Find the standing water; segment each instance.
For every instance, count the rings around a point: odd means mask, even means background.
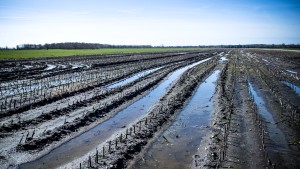
[[[141,118],[163,95],[174,81],[180,77],[180,75],[188,69],[199,64],[209,60],[211,58],[208,58],[176,70],[165,80],[161,83],[148,94],[142,98],[126,108],[119,112],[114,116],[102,123],[80,135],[76,137],[56,148],[44,156],[34,161],[26,163],[21,165],[20,168],[55,168],[62,165],[72,161],[77,158],[95,149],[95,147],[106,140],[116,132],[120,131],[122,128],[122,126],[127,126],[135,120]]]
[[[107,86],[107,88],[111,89],[114,88],[121,86],[122,86],[129,83],[134,81],[141,77],[145,76],[164,67],[165,66],[160,66],[162,67],[159,67],[143,71],[136,74],[130,77],[115,83]]]
[[[274,160],[276,165],[278,164],[280,166],[276,167],[277,168],[297,168],[296,166],[299,164],[300,160],[299,161],[300,153],[296,150],[290,149],[289,145],[285,136],[281,129],[279,129],[273,118],[272,114],[269,112],[262,97],[259,96],[255,90],[254,90],[252,85],[248,82],[250,92],[252,93],[253,97],[258,109],[258,113],[265,119],[266,123],[266,127],[267,131],[264,133],[268,134],[271,141],[271,143],[268,139],[266,142],[267,146],[266,148],[268,152],[268,157]],[[287,166],[282,166],[282,164],[287,164]]]
[[[298,72],[291,70],[286,70],[287,72],[295,74],[298,74]]]
[[[300,95],[300,87],[296,85],[295,85],[292,83],[286,81],[282,81],[282,83],[283,83],[292,89],[299,95]]]
[[[213,111],[213,105],[211,99],[214,93],[215,87],[215,83],[218,77],[220,71],[216,70],[212,75],[207,78],[205,82],[200,85],[194,95],[191,99],[187,105],[182,111],[175,121],[157,140],[149,149],[144,156],[142,161],[137,162],[133,168],[149,169],[147,168],[166,169],[177,169],[188,168],[192,161],[192,157],[197,151],[197,149],[202,138],[207,134],[208,130],[207,126],[209,125],[212,109]]]
[[[288,144],[282,131],[278,128],[272,115],[268,110],[262,97],[259,96],[253,88],[252,84],[248,82],[250,92],[252,93],[253,97],[258,109],[259,114],[264,118],[267,123],[267,128],[270,138],[275,145],[284,148],[288,148]]]

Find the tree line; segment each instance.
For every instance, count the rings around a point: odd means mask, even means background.
[[[111,45],[107,44],[91,43],[72,42],[67,42],[63,43],[51,43],[49,44],[47,43],[43,45],[39,44],[27,44],[17,45],[17,49],[19,50],[30,49],[92,49],[111,48],[146,48],[153,47],[150,45]]]
[[[187,46],[168,46],[160,45],[162,46],[142,45],[115,45],[105,44],[93,43],[71,42],[64,42],[62,43],[48,43],[41,45],[43,44],[25,44],[17,45],[16,48],[0,47],[0,49],[5,50],[15,49],[20,50],[37,49],[91,49],[112,48],[154,48],[152,47],[159,48],[281,48],[300,49],[300,44],[260,44],[232,45],[209,45]]]

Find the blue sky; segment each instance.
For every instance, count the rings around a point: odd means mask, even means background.
[[[135,45],[207,45],[232,44],[242,44],[265,43],[269,44],[294,43],[300,44],[300,0],[81,0],[0,0],[0,46],[5,46],[14,47],[18,44],[30,43],[39,44],[61,42],[88,42],[95,43]]]

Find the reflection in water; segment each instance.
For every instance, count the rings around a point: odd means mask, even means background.
[[[202,83],[198,88],[194,95],[191,99],[187,105],[182,111],[175,121],[157,140],[149,149],[143,158],[144,160],[137,163],[134,168],[139,168],[146,169],[150,168],[169,169],[177,169],[187,168],[191,163],[192,157],[197,151],[198,146],[201,141],[202,137],[206,135],[209,129],[206,127],[209,125],[211,113],[213,108],[211,99],[214,93],[215,87],[215,81],[216,81],[220,71],[217,70]]]
[[[271,139],[276,145],[284,148],[288,148],[288,144],[284,135],[282,131],[276,125],[272,115],[268,110],[262,97],[259,96],[253,88],[252,84],[248,82],[250,92],[252,93],[255,103],[257,106],[259,114],[266,120],[267,128],[269,135]]]
[[[300,95],[300,87],[298,87],[298,86],[293,84],[286,81],[282,81],[282,83],[283,83],[292,89],[299,95]]]
[[[163,66],[161,67],[155,68],[143,71],[136,74],[131,77],[128,78],[118,82],[108,86],[106,87],[110,89],[115,88],[121,86],[122,86],[129,83],[134,81],[141,77],[145,76],[153,72],[162,68]]]
[[[53,150],[48,154],[34,161],[27,163],[21,165],[20,168],[54,168],[58,166],[62,165],[75,159],[87,153],[92,150],[94,150],[97,145],[103,142],[115,133],[121,130],[122,126],[126,126],[135,120],[141,118],[163,95],[171,85],[173,81],[180,77],[183,72],[192,67],[209,60],[210,58],[203,60],[199,61],[192,64],[176,70],[165,80],[161,83],[148,94],[142,98],[118,113],[106,121],[78,136],[65,143]]]
[[[287,72],[295,74],[299,74],[295,71],[291,70],[286,70]]]

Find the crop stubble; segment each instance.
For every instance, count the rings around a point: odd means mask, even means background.
[[[199,145],[199,152],[191,160],[191,168],[218,168],[227,167],[250,168],[299,167],[299,124],[299,95],[285,85],[282,81],[286,81],[299,86],[299,53],[293,52],[250,49],[237,50],[215,49],[216,50],[147,54],[121,54],[117,56],[97,56],[62,58],[16,61],[4,61],[1,70],[1,124],[0,129],[1,135],[0,142],[2,149],[0,162],[5,167],[11,166],[15,167],[24,162],[35,159],[72,138],[106,120],[125,107],[140,98],[158,84],[172,72],[177,69],[208,57],[213,57],[209,62],[193,67],[184,73],[147,113],[145,117],[124,128],[123,132],[112,138],[106,143],[100,143],[97,149],[85,155],[86,159],[82,158],[66,163],[67,167],[123,168],[130,167],[130,163],[138,160],[143,153],[143,149],[151,144],[159,134],[178,114],[200,83],[214,68],[221,69],[214,97],[214,110],[211,122],[212,130]],[[250,90],[250,83],[266,102],[265,106],[276,122],[272,125],[284,133],[284,138],[288,144],[283,150],[270,136],[275,132],[270,129],[270,122],[262,116],[254,97]],[[161,68],[127,84],[108,90],[105,86],[134,75],[139,72],[160,67]],[[217,61],[221,57],[227,56],[227,61]]]

